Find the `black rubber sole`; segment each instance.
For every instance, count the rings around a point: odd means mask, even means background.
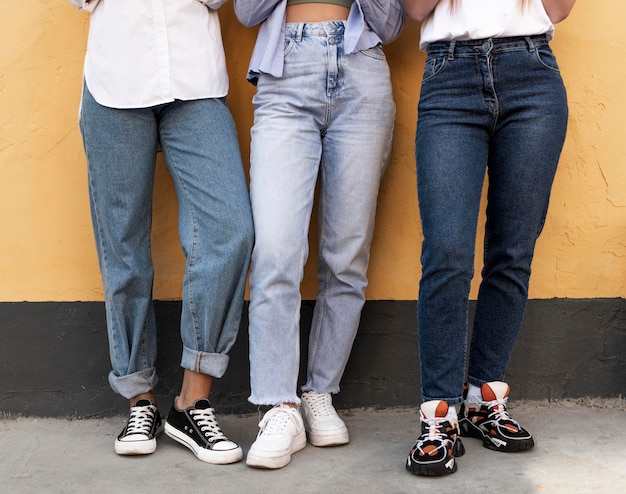
[[[502,439],[503,444],[495,444],[482,430],[466,419],[461,419],[459,422],[459,427],[461,436],[466,437],[472,437],[483,441],[483,446],[488,449],[495,451],[506,452],[517,452],[526,451],[534,447],[534,441],[532,437],[521,439]]]
[[[414,461],[411,455],[407,458],[406,469],[413,474],[423,476],[439,476],[451,474],[456,472],[458,468],[457,465],[456,458],[465,455],[465,448],[460,438],[457,439],[454,444],[452,457],[435,463],[422,464]]]

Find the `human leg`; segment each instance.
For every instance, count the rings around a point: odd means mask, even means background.
[[[109,381],[114,391],[129,399],[131,408],[128,421],[114,443],[117,454],[147,454],[156,450],[156,436],[161,432],[161,421],[152,390],[157,381],[154,363],[156,356],[156,331],[152,301],[152,267],[150,244],[152,189],[157,142],[156,121],[151,109],[133,110],[121,110],[104,107],[96,102],[84,85],[79,122],[88,164],[90,203],[98,256],[104,287],[110,357],[112,366]]]
[[[491,140],[489,167],[489,183],[484,263],[475,316],[470,350],[468,379],[471,384],[479,386],[492,381],[502,381],[521,326],[528,295],[528,286],[536,241],[544,225],[552,185],[565,136],[567,121],[567,104],[565,90],[557,70],[546,66],[557,67],[547,45],[537,46],[532,53],[524,41],[518,50],[509,49],[494,54],[493,63],[498,76],[495,80],[500,106],[498,125]]]
[[[183,284],[183,309],[181,319],[183,350],[181,365],[185,370],[180,394],[173,405],[165,427],[167,434],[191,449],[198,458],[209,463],[231,463],[242,458],[241,448],[227,439],[220,429],[208,400],[214,378],[223,376],[228,363],[228,353],[235,341],[240,321],[245,283],[253,234],[248,196],[234,124],[225,103],[217,98],[208,100],[178,101],[166,106],[159,115],[160,138],[165,158],[176,188],[179,207],[179,230],[182,246],[187,260]],[[194,430],[193,434],[184,433],[183,430]]]
[[[329,47],[329,70],[340,74],[327,96],[328,117],[323,137],[319,215],[319,230],[318,289],[309,342],[307,378],[302,391],[315,391],[319,393],[337,393],[359,325],[361,311],[364,303],[371,242],[374,228],[378,191],[390,151],[395,111],[388,69],[384,54],[379,47],[349,55],[343,53],[343,43],[331,43]]]
[[[314,192],[322,153],[322,140],[327,124],[327,35],[322,24],[289,25],[284,74],[280,79],[262,75],[259,80],[255,97],[255,122],[252,131],[251,166],[251,194],[255,227],[258,232],[252,258],[250,320],[251,402],[276,405],[261,421],[259,434],[248,454],[247,464],[257,467],[280,468],[289,462],[292,454],[305,446],[306,438],[300,411],[284,405],[298,405],[297,384],[300,359],[300,285],[308,252],[308,232]]]
[[[194,372],[216,377],[224,375],[228,362],[228,353],[235,341],[239,327],[253,234],[249,200],[235,126],[225,102],[221,98],[171,102],[159,115],[159,130],[162,149],[176,190],[179,210],[179,233],[186,262],[183,283],[183,306],[181,320],[181,335],[183,342],[182,367]]]
[[[455,472],[457,467],[455,458],[463,454],[464,450],[459,437],[458,421],[455,406],[462,402],[462,388],[465,376],[465,359],[467,335],[467,309],[470,283],[473,272],[474,240],[483,179],[485,152],[480,143],[480,133],[463,126],[440,125],[425,115],[419,123],[416,142],[419,202],[424,236],[422,256],[422,273],[418,306],[418,336],[423,403],[421,414],[421,433],[407,458],[406,468],[416,475],[441,475]],[[445,136],[446,146],[441,146],[442,132]]]
[[[300,356],[300,285],[308,252],[308,233],[314,193],[321,156],[321,130],[324,123],[325,105],[325,73],[320,72],[320,55],[310,56],[311,44],[305,39],[291,39],[282,79],[261,74],[253,102],[255,107],[255,121],[252,128],[251,159],[251,198],[256,235],[252,258],[252,270],[250,280],[250,329],[251,403],[262,404],[300,403],[296,390]]]
[[[343,54],[343,42],[327,45],[328,72],[337,76],[329,78],[326,97],[329,110],[323,134],[323,151],[320,178],[318,290],[309,339],[307,379],[302,389],[302,409],[307,428],[309,442],[317,446],[327,446],[347,443],[349,438],[348,430],[332,405],[331,392],[336,394],[358,329],[367,281],[366,274],[374,225],[378,190],[390,150],[395,112],[388,69],[384,54],[379,47],[349,55]],[[370,125],[373,119],[378,123],[374,126]]]
[[[274,93],[260,79],[255,102],[255,124],[252,130],[251,159],[251,196],[256,235],[250,280],[250,302],[249,319],[251,387],[250,401],[257,404],[275,405],[263,418],[259,424],[259,433],[247,456],[247,465],[262,468],[281,468],[290,462],[291,455],[304,447],[306,439],[296,390],[300,360],[300,285],[308,252],[308,231],[320,156],[319,132],[312,117],[303,112],[299,119],[293,119],[289,109],[283,116],[270,107]],[[287,99],[280,101],[292,104],[297,108],[298,100]]]
[[[485,129],[462,120],[457,114],[453,100],[450,109],[445,108],[446,103],[429,96],[437,91],[430,87],[423,87],[420,105],[420,116],[416,137],[416,153],[419,203],[424,237],[421,256],[422,266],[418,305],[418,337],[423,401],[442,400],[453,406],[462,402],[462,388],[465,377],[465,366],[469,291],[473,272],[475,239],[480,201],[487,158],[487,138]]]
[[[113,390],[129,399],[152,390],[157,380],[154,362],[156,355],[156,340],[154,316],[152,305],[152,284],[153,270],[150,251],[150,240],[152,189],[157,142],[156,122],[152,110],[119,110],[101,106],[93,98],[85,85],[80,114],[80,127],[88,163],[90,202],[98,255],[103,280],[112,369],[109,379]]]
[[[453,473],[457,467],[455,457],[461,456],[464,450],[459,438],[458,421],[455,406],[461,403],[465,370],[469,289],[473,273],[475,238],[480,201],[488,155],[488,143],[494,116],[493,106],[484,100],[482,88],[476,84],[476,57],[450,51],[450,45],[442,43],[431,46],[424,73],[420,98],[415,146],[418,182],[418,197],[424,237],[422,248],[422,270],[418,306],[418,336],[423,403],[421,413],[421,433],[407,458],[407,469],[417,475],[439,475]]]
[[[484,261],[470,348],[468,378],[471,388],[461,410],[461,434],[481,438],[485,447],[499,451],[522,451],[534,447],[532,435],[510,416],[507,407],[509,386],[502,381],[520,329],[528,295],[528,286],[535,244],[545,222],[551,188],[566,132],[567,116],[566,94],[553,56],[544,38],[535,45],[533,39],[505,43],[506,47],[494,46],[492,58],[494,82],[499,104],[499,117],[491,141],[489,165],[489,183]]]

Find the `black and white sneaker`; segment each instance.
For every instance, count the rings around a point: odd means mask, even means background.
[[[150,454],[155,451],[157,446],[156,437],[162,433],[162,421],[160,415],[156,406],[147,399],[141,399],[136,402],[135,406],[131,407],[128,420],[124,428],[115,440],[115,452],[120,455],[139,455]]]
[[[192,450],[198,459],[205,462],[215,464],[227,464],[241,461],[243,457],[243,452],[240,446],[229,440],[221,430],[217,422],[214,411],[207,399],[200,399],[195,401],[195,405],[184,410],[179,410],[174,403],[167,418],[165,426],[165,433],[171,438]]]
[[[429,476],[435,476],[451,474],[457,471],[456,457],[460,457],[466,452],[458,434],[458,424],[456,412],[444,401],[434,400],[425,402],[420,406],[421,427],[422,433],[409,453],[406,464],[407,470],[416,475]]]
[[[462,436],[473,437],[483,440],[483,446],[494,451],[515,452],[528,450],[534,447],[534,441],[532,435],[511,417],[507,409],[507,403],[510,387],[504,382],[495,381],[481,385],[481,391],[482,399],[471,400],[465,399],[460,412],[460,431]]]

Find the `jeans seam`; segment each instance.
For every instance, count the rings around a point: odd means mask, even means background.
[[[318,311],[318,318],[315,330],[315,343],[309,350],[309,367],[311,367],[316,353],[319,340],[319,336],[322,329],[321,327],[325,310],[325,303],[328,291],[330,276],[330,269],[323,259],[324,246],[326,241],[325,226],[326,206],[327,202],[324,197],[325,189],[325,180],[324,165],[320,170],[320,190],[322,198],[319,209],[320,220],[319,263],[323,263],[326,268],[326,275],[324,279],[320,281],[321,285],[317,302],[321,302]]]
[[[201,348],[200,333],[195,308],[192,284],[193,286],[193,272],[192,268],[194,264],[194,255],[196,251],[197,239],[197,226],[192,201],[189,200],[189,193],[186,184],[180,177],[178,164],[172,155],[164,147],[163,152],[168,155],[165,161],[170,164],[171,174],[175,174],[181,188],[189,212],[191,236],[191,240],[188,253],[185,267],[187,282],[187,300],[191,317],[192,324],[195,335],[196,349]],[[179,222],[181,221],[179,212]]]

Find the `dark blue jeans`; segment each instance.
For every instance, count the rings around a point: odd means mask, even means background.
[[[556,61],[544,36],[452,42],[438,42],[430,46],[425,66],[419,106],[416,147],[419,204],[423,230],[422,271],[418,307],[418,334],[423,400],[442,399],[453,405],[461,403],[464,380],[476,385],[495,380],[502,380],[519,331],[525,308],[534,249],[545,220],[551,188],[565,136],[568,116],[566,94]],[[468,301],[474,263],[477,222],[485,171],[488,175],[488,199],[484,246],[484,262],[469,353],[469,368],[466,376]]]

